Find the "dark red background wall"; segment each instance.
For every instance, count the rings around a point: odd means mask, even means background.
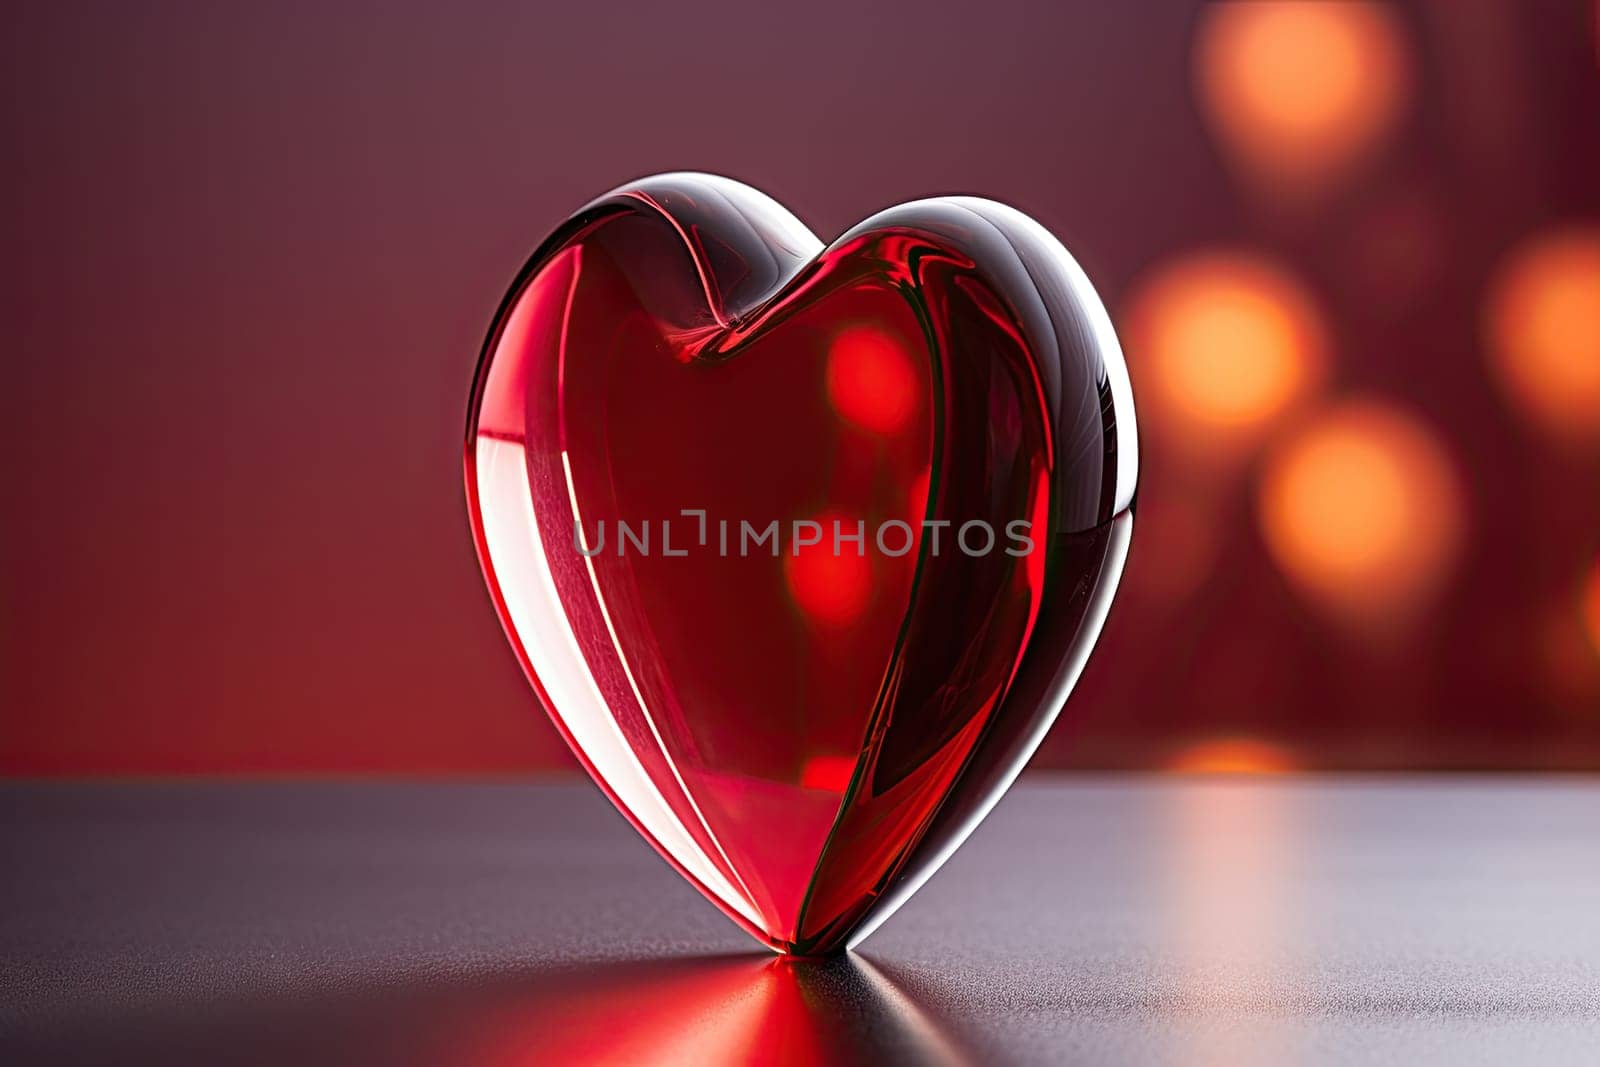
[[[477,573],[460,494],[460,438],[469,375],[490,316],[522,258],[568,212],[621,180],[681,167],[727,173],[771,192],[827,237],[886,204],[936,192],[980,192],[1030,211],[1075,250],[1119,317],[1139,279],[1170,256],[1219,245],[1254,247],[1292,264],[1333,321],[1331,390],[1382,391],[1434,425],[1465,486],[1466,542],[1445,589],[1403,634],[1379,647],[1334,624],[1273,568],[1245,488],[1207,504],[1220,550],[1182,593],[1138,577],[1189,551],[1192,529],[1164,520],[1137,531],[1127,588],[1073,706],[1039,761],[1059,765],[1168,765],[1197,743],[1262,745],[1261,766],[1600,766],[1600,647],[1585,645],[1580,620],[1546,643],[1545,620],[1579,593],[1600,546],[1600,470],[1593,448],[1555,446],[1496,392],[1479,349],[1483,294],[1505,252],[1545,225],[1592,223],[1600,209],[1600,90],[1591,4],[1438,2],[1396,8],[1413,82],[1399,127],[1356,178],[1286,223],[1236,171],[1194,99],[1192,5],[812,3],[783,13],[763,4],[7,4],[3,19],[4,139],[4,598],[0,608],[0,769],[13,773],[512,771],[566,763],[506,649]],[[1388,279],[1389,253],[1353,260],[1351,234],[1377,229],[1394,203],[1425,247],[1423,276]],[[1182,480],[1179,458],[1153,427],[1143,495],[1151,507]],[[1154,371],[1130,345],[1136,393]],[[1373,314],[1391,289],[1402,311]]]

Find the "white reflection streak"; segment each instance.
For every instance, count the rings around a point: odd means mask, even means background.
[[[913,1000],[864,957],[855,955],[852,960],[869,986],[889,1007],[893,1021],[906,1031],[917,1051],[917,1061],[933,1064],[956,1065],[968,1062],[968,1058],[954,1043]]]
[[[760,926],[743,899],[709,861],[662,800],[618,726],[585,661],[579,642],[561,605],[537,523],[527,483],[525,448],[521,443],[480,436],[477,441],[477,463],[484,534],[500,591],[530,666],[571,735],[623,805],[649,833],[698,880],[749,921]]]
[[[744,894],[744,901],[754,910],[753,897],[696,803],[677,767],[649,711],[647,703],[639,687],[612,621],[607,602],[601,590],[594,563],[594,555],[580,552],[589,576],[591,590],[610,638],[613,651],[632,692],[642,718],[648,727],[658,749],[682,795]],[[580,532],[583,528],[568,452],[564,449],[561,455],[568,496],[575,530]],[[753,922],[760,923],[753,915],[739,908]]]
[[[1195,1025],[1184,1032],[1182,1054],[1192,1062],[1227,1063],[1236,1067],[1275,1067],[1293,1061],[1292,1029],[1286,1025],[1276,991],[1292,987],[1293,927],[1287,867],[1294,830],[1293,811],[1282,792],[1260,782],[1225,780],[1184,785],[1172,796],[1175,840],[1173,848],[1176,932],[1184,1003],[1202,1019],[1232,1018],[1227,1025]]]

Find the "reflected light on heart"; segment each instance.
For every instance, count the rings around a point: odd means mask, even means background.
[[[871,600],[873,579],[871,561],[853,542],[844,540],[835,553],[834,524],[837,520],[842,535],[852,538],[857,531],[857,521],[835,514],[826,514],[814,520],[821,526],[821,541],[786,552],[783,562],[784,577],[794,602],[812,622],[826,626],[846,626],[860,618]],[[863,552],[873,552],[870,542],[874,532],[869,523],[864,529]]]
[[[1528,416],[1554,434],[1571,440],[1600,441],[1600,227],[1562,229],[1539,237],[1512,252],[1492,283],[1488,304],[1486,331],[1492,371],[1513,403]]]
[[[1271,457],[1259,491],[1258,508],[1263,537],[1274,561],[1305,594],[1344,619],[1379,628],[1403,619],[1435,590],[1456,559],[1463,535],[1463,491],[1453,464],[1434,434],[1413,417],[1379,401],[1353,401],[1326,412],[1301,430]]]
[[[858,762],[858,756],[816,755],[807,758],[802,766],[800,783],[804,788],[821,789],[841,794],[846,790]]]
[[[865,429],[882,434],[892,434],[907,425],[914,411],[917,393],[917,384],[912,362],[893,339],[870,327],[852,326],[839,331],[830,348],[825,371],[827,396],[835,411],[843,418]]]
[[[756,926],[761,921],[747,888],[709,853],[670,798],[665,797],[620,732],[550,580],[544,532],[535,516],[526,486],[526,457],[522,442],[482,436],[476,441],[478,478],[494,491],[485,494],[483,509],[484,537],[502,561],[496,587],[517,627],[517,641],[540,678],[561,725],[646,832],[669,847],[689,875],[736,914]],[[553,537],[571,536],[565,529]]]
[[[1198,21],[1194,45],[1194,76],[1197,101],[1210,126],[1241,167],[1280,193],[1288,187],[1314,188],[1343,173],[1370,153],[1393,129],[1411,94],[1411,70],[1401,27],[1394,11],[1378,3],[1279,0],[1268,3],[1226,3],[1206,7]]]
[[[1209,739],[1195,744],[1183,750],[1170,760],[1166,770],[1182,774],[1227,775],[1273,775],[1289,773],[1297,769],[1297,762],[1290,751],[1282,746],[1251,737],[1236,736]]]
[[[1285,269],[1259,256],[1227,251],[1192,254],[1162,266],[1144,280],[1129,303],[1124,323],[1143,410],[1150,412],[1156,430],[1180,439],[1188,455],[1232,458],[1251,445],[1288,412],[1314,392],[1325,375],[1328,348],[1322,315],[1308,292]]]

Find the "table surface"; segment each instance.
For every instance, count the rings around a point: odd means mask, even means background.
[[[248,783],[92,784],[16,783],[0,786],[0,1061],[27,1062],[517,1063],[578,1062],[1020,1062],[1228,1064],[1600,1062],[1600,784],[1575,779],[1325,778],[1248,781],[1028,776],[944,869],[852,957],[823,963],[783,962],[765,954],[659,860],[588,784]]]

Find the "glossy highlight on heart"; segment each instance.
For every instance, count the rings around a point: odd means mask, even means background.
[[[1008,206],[964,196],[915,201],[880,212],[825,246],[783,207],[748,186],[706,174],[676,173],[639,180],[591,202],[547,239],[516,279],[495,320],[474,380],[465,445],[470,518],[488,587],[519,661],[580,762],[647,841],[734,920],[775,951],[826,954],[860,942],[931,875],[1004,793],[1063,706],[1101,629],[1127,555],[1137,471],[1136,427],[1126,369],[1107,314],[1079,266],[1044,228]]]

